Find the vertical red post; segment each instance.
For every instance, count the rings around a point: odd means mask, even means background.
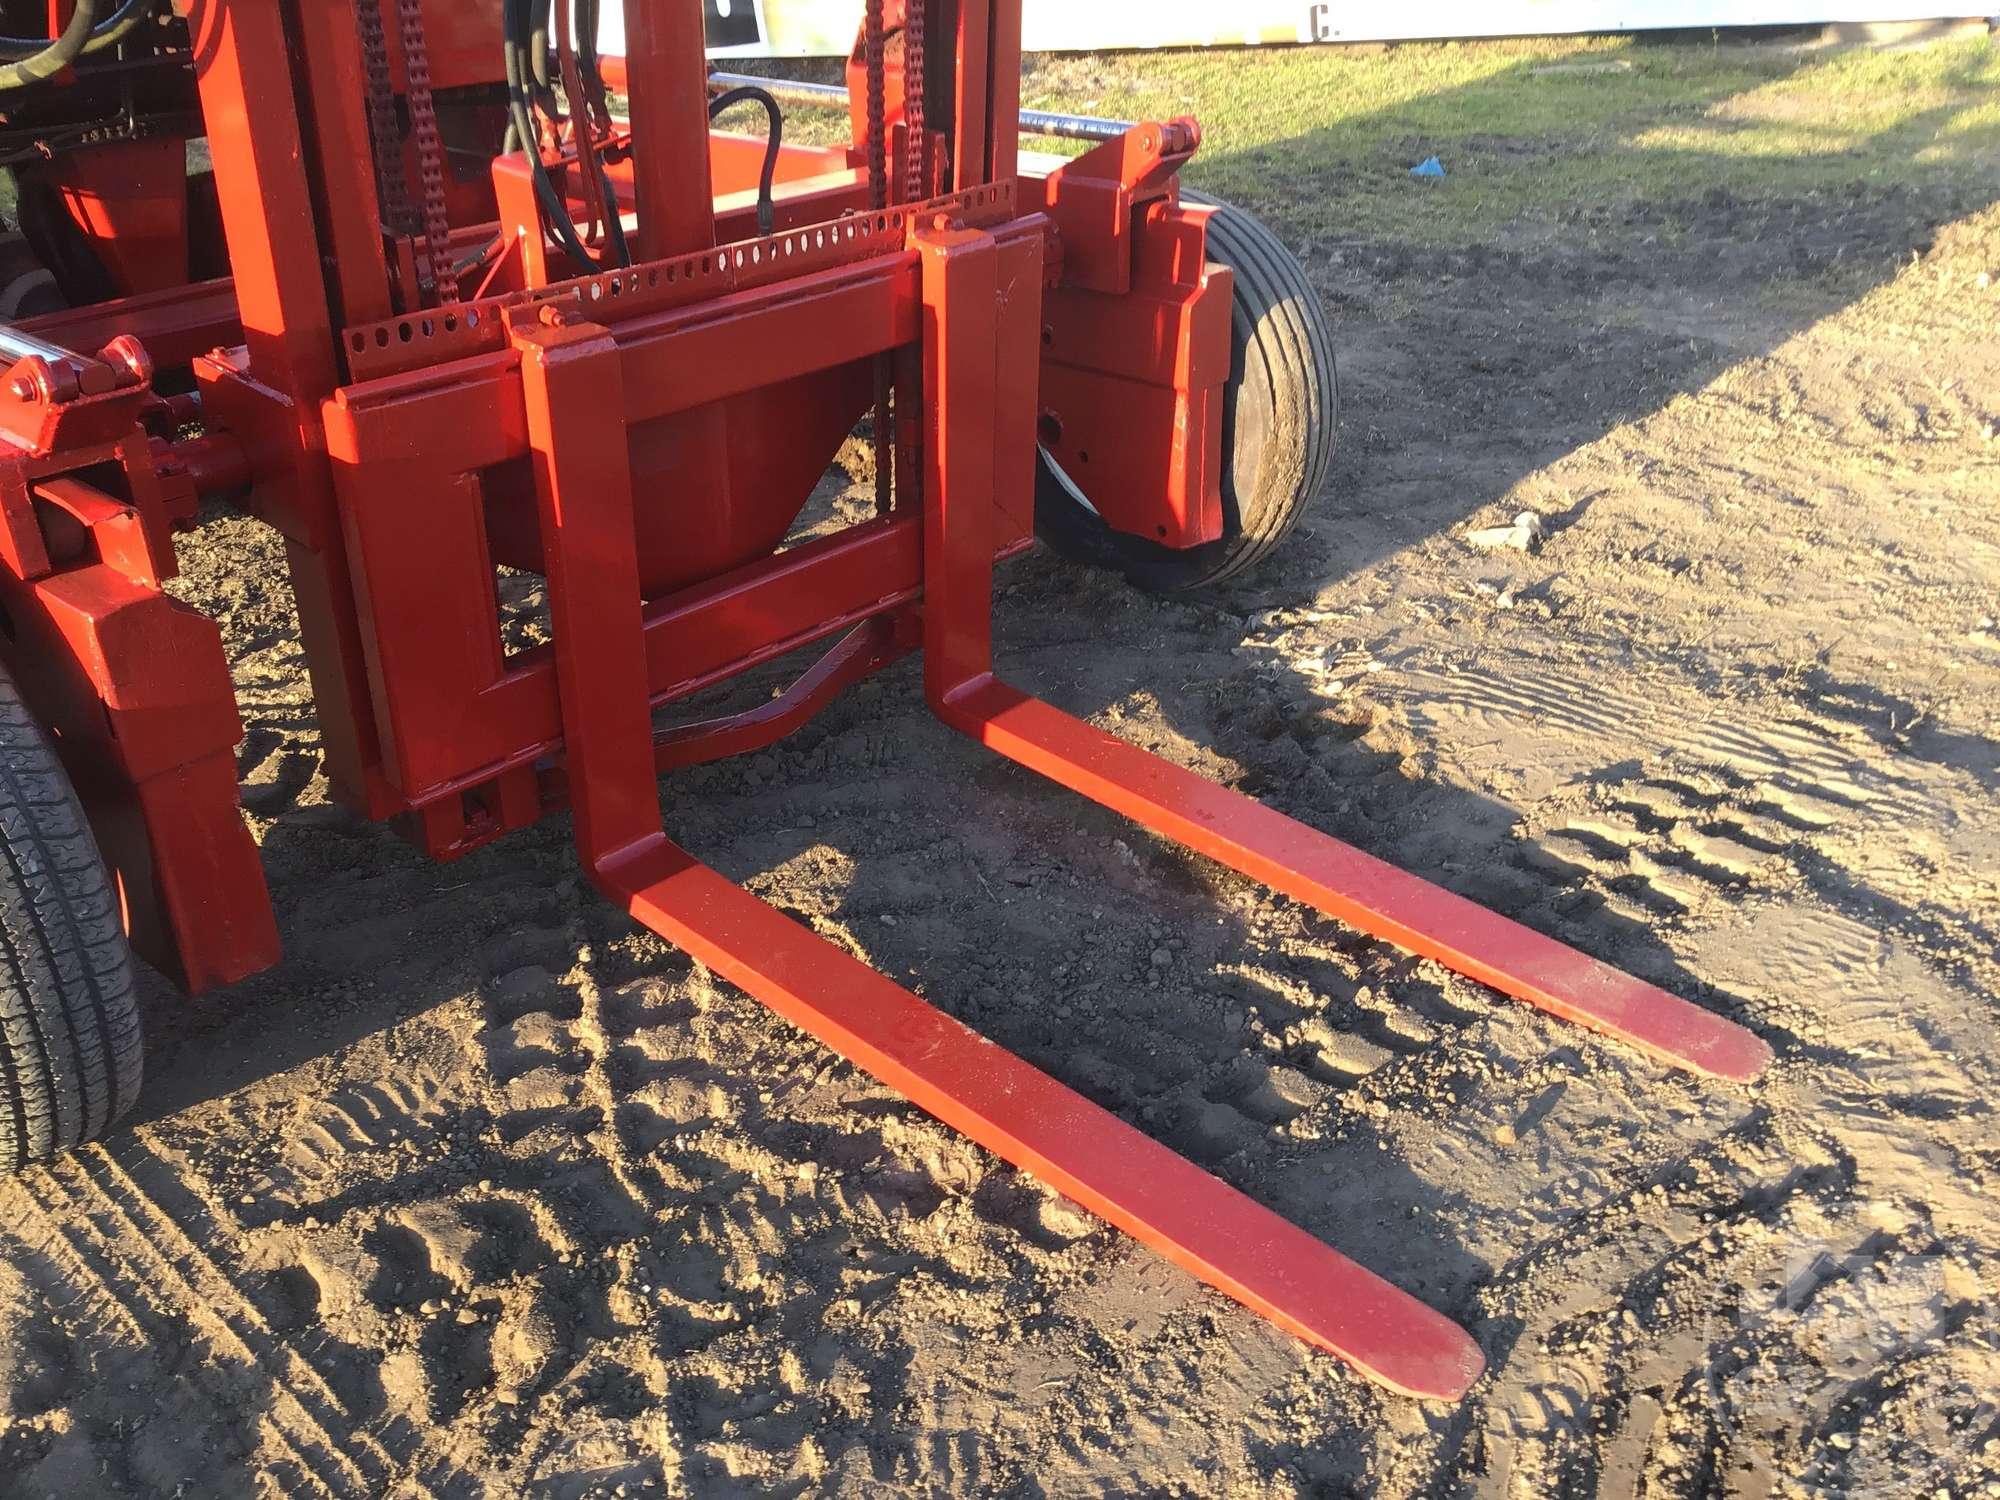
[[[988,181],[997,182],[1013,179],[1018,174],[1021,67],[1021,0],[989,0],[991,13],[988,70],[989,79],[986,168]]]
[[[924,678],[927,697],[941,707],[948,693],[975,687],[990,679],[993,528],[998,272],[999,255],[992,237],[978,230],[922,230],[914,242],[922,258],[924,421],[923,475],[925,518],[924,575]]]
[[[247,359],[229,353],[196,362],[207,413],[225,423],[241,408],[240,432],[261,438],[269,460],[259,466],[259,508],[282,517],[330,778],[343,802],[376,812],[376,734],[345,560],[340,548],[320,410],[340,376],[312,181],[317,154],[307,150],[294,83],[286,9],[267,0],[194,0],[188,16],[202,109],[208,130]],[[264,429],[272,403],[265,392],[282,395],[288,432]],[[313,102],[336,111],[337,100]]]
[[[302,165],[307,156],[292,79],[289,37],[281,7],[266,0],[197,0],[189,16],[198,81],[245,340],[256,379],[295,398],[316,417],[316,405],[335,385],[335,357],[312,195]]]
[[[578,844],[596,875],[620,853],[662,834],[651,722],[622,364],[616,345],[602,325],[564,325],[560,311],[549,308],[545,324],[515,330],[545,552],[552,626]]]
[[[366,96],[359,34],[352,5],[299,7],[299,54],[312,106],[313,131],[307,143],[315,155],[316,206],[330,251],[327,282],[340,322],[351,324],[377,320],[393,314],[371,142],[363,101]],[[409,305],[414,307],[414,288],[404,288]],[[403,165],[398,155],[390,169],[400,172]]]
[[[639,232],[637,253],[641,259],[651,260],[714,246],[715,234],[709,152],[704,17],[698,0],[626,0],[627,66]]]
[[[989,0],[957,0],[957,70],[953,127],[953,190],[962,190],[988,182],[988,155],[990,139],[991,7]]]

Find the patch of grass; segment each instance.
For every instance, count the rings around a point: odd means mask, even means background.
[[[1919,189],[1940,186],[2000,197],[2000,48],[1981,36],[1903,52],[1694,43],[1619,37],[1400,45],[1380,51],[1302,48],[1031,58],[1023,93],[1030,106],[1126,117],[1196,115],[1204,126],[1205,146],[1188,174],[1194,183],[1281,216],[1298,233],[1388,238],[1417,246],[1538,237],[1587,202],[1597,214],[1640,203],[1673,205],[1720,191],[1736,199],[1794,199],[1886,182]],[[1410,179],[1408,167],[1436,153],[1449,173],[1442,182]]]

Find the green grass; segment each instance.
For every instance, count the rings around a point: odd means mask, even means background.
[[[1953,183],[2000,197],[2000,46],[1976,36],[1903,52],[1606,38],[1403,45],[1377,51],[1302,48],[1031,58],[1023,94],[1030,105],[1125,117],[1197,115],[1206,135],[1189,180],[1252,206],[1283,208],[1286,222],[1305,232],[1392,237],[1403,243],[1451,244],[1537,233],[1587,203],[1593,212],[1696,200],[1718,188],[1741,199],[1802,198],[1883,181],[1915,187]],[[1442,182],[1410,179],[1408,167],[1435,152],[1449,173]]]
[[[1197,116],[1206,137],[1188,180],[1279,218],[1298,233],[1385,238],[1417,246],[1535,239],[1581,212],[1612,216],[1641,203],[1664,207],[1662,233],[1674,235],[1673,205],[1697,202],[1718,189],[1739,200],[1797,199],[1872,188],[1957,189],[1984,202],[2000,196],[2000,45],[1977,35],[1904,51],[1627,37],[1530,39],[1357,48],[1272,48],[1030,57],[1022,91],[1026,106],[1126,118]],[[802,141],[845,139],[845,116],[825,109],[790,107],[787,134]],[[1407,169],[1435,153],[1449,173],[1442,181],[1411,180]],[[1080,144],[1029,137],[1029,148],[1074,155]],[[830,69],[774,62],[769,72],[834,77]]]

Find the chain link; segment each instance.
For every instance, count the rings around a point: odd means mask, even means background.
[[[886,67],[884,21],[884,0],[867,0],[864,25],[866,75],[866,122],[871,208],[886,207],[888,190],[885,130],[886,108]]]
[[[384,226],[392,233],[404,235],[415,233],[416,220],[402,169],[401,138],[393,94],[385,29],[379,0],[356,0],[356,17],[366,83],[368,116],[380,210]]]
[[[423,225],[431,278],[439,304],[456,304],[461,298],[452,265],[449,241],[450,229],[445,191],[445,158],[435,110],[421,0],[397,0],[407,84],[407,102],[418,155],[419,176],[423,199]]]
[[[927,137],[925,116],[926,74],[925,51],[925,14],[928,0],[906,0],[904,35],[904,89],[906,132],[906,163],[903,202],[921,202],[931,196],[926,178]]]
[[[866,95],[870,204],[879,209],[887,205],[889,193],[887,152],[885,134],[886,106],[886,62],[883,0],[866,0],[864,27],[866,74]],[[893,507],[894,494],[891,393],[892,381],[887,355],[878,355],[874,362],[873,447],[875,503],[878,514],[887,514]]]

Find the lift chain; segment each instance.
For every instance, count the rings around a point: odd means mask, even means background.
[[[450,229],[445,192],[445,158],[435,110],[421,0],[397,0],[407,83],[407,98],[413,136],[417,145],[419,173],[423,197],[423,222],[431,277],[440,304],[456,304],[461,298],[452,265],[449,241]]]
[[[398,236],[416,233],[417,224],[402,168],[401,139],[390,75],[386,36],[379,0],[356,0],[356,14],[367,92],[368,115],[380,211],[385,228]]]
[[[884,0],[867,0],[864,25],[866,75],[866,118],[870,203],[873,208],[886,207],[888,192],[885,130],[886,110],[886,62],[884,20]]]
[[[886,55],[884,21],[885,0],[866,0],[864,19],[869,186],[871,207],[882,208],[888,203],[889,190],[886,136]],[[892,378],[887,355],[878,355],[874,362],[874,397],[872,423],[875,505],[878,514],[887,514],[894,505],[893,430],[891,406]]]
[[[926,177],[927,140],[925,122],[926,69],[925,54],[925,14],[928,0],[907,0],[904,33],[904,87],[906,134],[906,164],[903,202],[922,202],[931,195]]]

